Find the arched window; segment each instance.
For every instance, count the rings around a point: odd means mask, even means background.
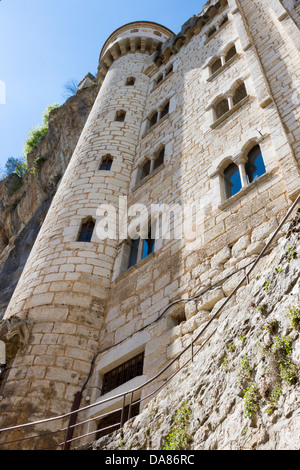
[[[99,169],[101,170],[110,171],[112,165],[113,159],[110,155],[106,155],[102,160]]]
[[[128,269],[137,264],[140,260],[144,259],[149,255],[154,252],[155,246],[155,239],[151,235],[151,227],[147,238],[143,239],[139,238],[131,240],[130,244],[130,248],[128,260]]]
[[[136,264],[138,259],[138,255],[140,239],[139,238],[137,239],[132,239],[130,245],[130,249],[128,263],[128,269]]]
[[[246,164],[245,167],[247,178],[248,183],[250,183],[258,178],[266,172],[266,170],[262,155],[261,150],[259,145],[256,145],[248,154],[248,159]]]
[[[156,80],[155,82],[157,86],[163,79],[163,74],[162,74],[160,75],[159,76]]]
[[[116,112],[115,121],[120,122],[124,122],[125,120],[126,112],[124,110],[120,110]]]
[[[158,120],[158,112],[156,112],[150,117],[149,122],[149,126],[150,128],[156,124]]]
[[[164,161],[165,153],[165,147],[162,147],[158,152],[151,157],[151,159],[147,159],[144,164],[140,168],[137,179],[137,183],[141,181],[149,175],[153,173],[158,168],[163,165]]]
[[[160,120],[161,119],[166,115],[169,113],[169,100],[163,107],[161,110],[160,116]]]
[[[222,63],[221,58],[216,59],[212,64],[211,67],[211,71],[212,75],[214,73],[222,67]]]
[[[237,53],[235,45],[233,45],[228,51],[225,56],[225,63],[229,61],[232,57],[234,57]]]
[[[150,167],[151,165],[150,160],[147,160],[144,164],[141,169],[140,176],[140,178],[138,179],[142,180],[147,177],[150,173]]]
[[[143,248],[141,258],[142,259],[146,258],[149,255],[154,252],[155,243],[155,239],[152,238],[151,233],[151,227],[148,234],[148,236],[146,239],[142,240],[143,244]]]
[[[235,105],[241,101],[241,100],[247,96],[247,91],[244,83],[241,83],[236,89],[233,96],[233,105]]]
[[[155,159],[154,163],[154,167],[153,170],[155,170],[161,166],[164,162],[164,160],[165,148],[162,148]]]
[[[228,166],[224,172],[224,178],[225,186],[226,198],[229,198],[241,190],[242,186],[240,174],[238,166],[233,163]]]
[[[91,218],[88,219],[88,220],[82,223],[79,233],[77,241],[82,242],[90,242],[92,237],[95,226],[95,223],[93,219]]]
[[[216,119],[220,118],[222,116],[228,111],[229,111],[229,104],[227,99],[222,99],[215,105],[214,110],[215,108]]]

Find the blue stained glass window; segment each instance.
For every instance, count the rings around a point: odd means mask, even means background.
[[[92,237],[95,225],[94,221],[90,219],[85,223],[82,224],[78,237],[78,241],[83,242],[90,242]]]
[[[148,239],[145,239],[143,245],[142,259],[146,258],[148,255],[154,252],[155,240],[153,239],[151,239],[151,235],[149,235]]]
[[[247,177],[248,183],[250,183],[258,178],[266,172],[265,166],[259,145],[257,145],[249,152],[248,157],[248,161],[245,168],[246,170]]]
[[[226,193],[226,197],[228,198],[232,196],[241,190],[242,186],[239,170],[236,164],[232,163],[227,168],[224,172],[225,187]]]

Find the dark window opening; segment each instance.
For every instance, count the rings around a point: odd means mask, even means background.
[[[235,56],[237,52],[236,49],[235,45],[233,45],[229,50],[226,55],[225,58],[225,62],[228,62],[231,58]]]
[[[128,269],[136,264],[138,259],[138,251],[140,238],[131,240],[129,257],[128,262]]]
[[[150,160],[147,160],[143,166],[141,170],[140,180],[141,178],[141,180],[147,177],[150,173],[150,169],[151,165]]]
[[[213,64],[211,66],[211,72],[214,73],[222,67],[222,63],[220,58],[213,62]]]
[[[163,108],[161,112],[160,118],[162,118],[169,113],[169,102],[167,102]]]
[[[163,79],[163,75],[160,75],[156,80],[156,85],[158,85]]]
[[[155,158],[154,166],[154,170],[155,170],[161,166],[164,162],[164,158],[165,150],[164,147],[159,153],[156,159]]]
[[[105,156],[102,161],[99,169],[101,170],[110,171],[111,169],[112,164],[113,160],[112,157],[108,156]]]
[[[208,38],[212,36],[216,31],[216,28],[212,28],[209,32],[208,34]]]
[[[96,435],[96,440],[111,433],[120,427],[121,423],[122,415],[122,410],[117,410],[119,411],[114,412],[103,418],[99,422],[97,428],[98,432]],[[132,403],[131,409],[130,418],[136,417],[140,411],[140,403]],[[123,424],[129,419],[129,404],[123,408],[124,409]],[[104,428],[111,427],[108,429],[104,429]],[[105,430],[101,431],[103,429]]]
[[[225,187],[226,193],[226,197],[229,198],[241,190],[242,186],[241,181],[239,170],[236,164],[232,163],[228,167],[224,172]]]
[[[125,120],[126,112],[123,110],[119,110],[121,111],[117,111],[115,119],[115,121],[120,122],[124,122]]]
[[[265,166],[259,145],[257,145],[249,152],[248,156],[248,160],[246,166],[245,166],[248,183],[252,182],[258,178],[266,172],[266,170]]]
[[[118,366],[105,374],[103,378],[102,395],[103,395],[125,383],[129,381],[135,377],[139,376],[143,374],[144,356],[144,351],[138,355]]]
[[[135,78],[133,77],[128,77],[126,81],[126,86],[134,86],[135,82]]]
[[[221,27],[228,22],[228,18],[226,15],[221,22],[219,27]]]
[[[156,111],[149,120],[150,127],[154,126],[157,122],[158,118],[158,114]]]
[[[165,75],[166,76],[168,76],[173,70],[173,64],[166,70]]]
[[[94,221],[91,219],[81,225],[80,231],[78,237],[78,241],[83,242],[90,242],[92,237],[95,225]]]
[[[227,99],[222,99],[215,107],[216,117],[217,119],[221,117],[223,115],[228,111],[229,111],[229,104]]]

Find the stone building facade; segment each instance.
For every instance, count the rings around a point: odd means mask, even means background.
[[[199,14],[186,21],[178,35],[161,25],[145,21],[127,24],[113,33],[102,47],[97,78],[100,90],[8,307],[1,325],[1,338],[6,344],[6,367],[1,375],[0,427],[4,428],[57,416],[70,411],[76,394],[80,394],[81,406],[92,404],[140,386],[164,368],[187,344],[200,327],[209,320],[215,307],[231,293],[243,272],[237,271],[260,253],[267,239],[298,195],[300,187],[299,27],[300,7],[296,0],[210,0]],[[134,393],[133,401],[141,400],[161,385],[177,366],[175,364],[156,380]],[[121,398],[86,410],[85,419],[122,408]],[[233,276],[201,298],[197,305],[177,301],[192,297],[202,288],[212,287],[229,273]],[[22,428],[3,433],[0,440],[17,440],[39,431]],[[131,237],[125,216],[139,227],[140,238]],[[37,445],[54,447],[61,441],[46,435]],[[86,434],[102,426],[100,418],[86,425]],[[195,212],[184,232],[182,222],[188,209]],[[47,422],[42,432],[55,429],[55,422]],[[141,401],[133,410],[137,414],[146,402]],[[161,216],[162,204],[167,212]]]

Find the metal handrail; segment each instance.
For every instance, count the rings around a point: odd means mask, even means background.
[[[265,246],[256,259],[249,263],[244,267],[240,268],[239,271],[245,269],[252,264],[251,268],[247,271],[245,275],[226,299],[189,345],[188,345],[159,372],[141,385],[130,390],[80,408],[74,411],[58,416],[44,419],[29,423],[22,424],[0,429],[0,433],[6,432],[46,423],[70,417],[76,413],[88,410],[97,406],[105,404],[113,400],[123,398],[122,411],[122,416],[124,412],[125,402],[127,395],[131,394],[132,398],[134,393],[142,389],[154,381],[174,364],[187,351],[191,348],[191,356],[184,364],[165,380],[165,382],[149,395],[139,400],[142,401],[148,398],[158,392],[162,388],[178,373],[188,364],[189,364],[202,348],[211,338],[217,330],[217,327],[202,344],[196,352],[194,352],[194,346],[196,342],[203,334],[218,315],[223,308],[231,299],[244,282],[248,283],[250,274],[254,269],[260,260],[265,254],[280,230],[295,208],[300,200],[300,193],[289,209],[277,228],[267,242]],[[107,414],[91,418],[82,422],[73,425],[67,428],[63,428],[56,431],[50,432],[53,434],[64,431],[69,428],[73,428],[91,421],[93,421],[109,414]],[[207,291],[203,291],[188,299],[179,299],[168,306],[165,310],[176,303],[182,302],[186,302],[194,300]],[[88,436],[96,433],[99,430],[73,438],[56,445],[60,446]],[[45,433],[37,436],[31,436],[13,441],[0,443],[2,445],[18,442],[24,440],[42,437],[50,433]],[[117,423],[122,427],[124,423],[121,417],[121,423]],[[130,407],[129,412],[130,415]]]

